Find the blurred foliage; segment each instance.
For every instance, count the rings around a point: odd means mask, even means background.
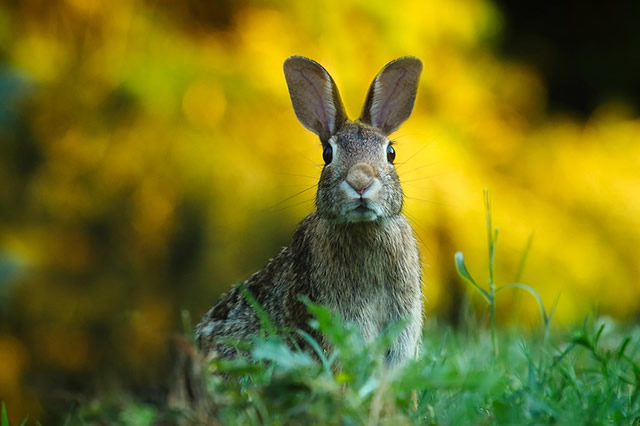
[[[280,66],[289,54],[307,55],[321,62],[336,79],[351,117],[356,118],[373,75],[389,60],[407,54],[419,56],[426,64],[413,117],[393,136],[397,142],[397,165],[407,195],[406,209],[422,244],[427,316],[443,316],[456,323],[466,291],[456,275],[452,256],[457,249],[466,252],[471,270],[481,269],[486,244],[483,230],[482,187],[492,189],[495,220],[503,226],[496,280],[508,281],[519,272],[519,260],[532,231],[536,234],[523,281],[534,281],[546,304],[562,293],[554,319],[559,324],[574,321],[593,308],[624,320],[638,314],[640,264],[636,249],[640,246],[640,119],[624,104],[603,104],[584,122],[568,115],[545,113],[545,86],[534,69],[498,58],[493,51],[503,22],[496,8],[486,0],[400,0],[391,9],[388,2],[366,0],[303,2],[266,0],[164,1],[11,0],[0,4],[0,373],[0,399],[6,401],[10,415],[40,419],[49,407],[59,407],[97,389],[110,390],[124,382],[133,391],[145,389],[163,372],[167,336],[179,328],[178,311],[187,307],[197,318],[230,285],[258,269],[288,241],[296,223],[313,209],[313,187],[321,170],[318,139],[296,122]],[[537,322],[537,306],[514,293],[510,302],[497,307],[500,321]]]

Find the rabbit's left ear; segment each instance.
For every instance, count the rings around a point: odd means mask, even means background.
[[[393,132],[405,121],[409,118],[413,108],[417,91],[418,82],[422,67],[421,61],[415,57],[408,56],[399,58],[387,64],[373,80],[368,93],[360,120],[364,123],[374,126],[387,135]]]
[[[284,72],[295,114],[304,126],[318,135],[324,145],[330,137],[334,135],[347,119],[345,111],[337,88],[329,73],[318,63],[305,57],[297,56],[291,56],[284,63]]]

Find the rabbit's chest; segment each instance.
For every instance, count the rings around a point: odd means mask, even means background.
[[[342,263],[334,264],[333,270],[325,270],[320,279],[319,286],[324,289],[320,302],[331,307],[333,311],[339,313],[345,321],[356,323],[360,328],[366,341],[374,339],[384,327],[393,322],[403,319],[410,315],[414,301],[418,298],[420,277],[418,268],[407,264],[406,259],[400,261],[379,255],[380,253],[369,253],[366,249],[359,253],[351,253]]]
[[[312,299],[318,303],[328,306],[345,320],[356,323],[362,330],[365,340],[369,341],[376,337],[382,329],[391,323],[406,319],[418,323],[422,307],[421,284],[421,269],[418,249],[409,224],[401,215],[383,223],[345,226],[338,226],[317,217],[311,217],[306,236],[309,247],[309,271],[308,276]]]

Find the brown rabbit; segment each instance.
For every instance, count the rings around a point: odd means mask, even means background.
[[[293,56],[284,61],[284,72],[294,110],[301,123],[320,137],[325,164],[320,177],[316,197],[316,210],[301,222],[294,233],[291,244],[240,285],[233,288],[205,315],[196,330],[197,341],[204,353],[215,352],[219,357],[233,358],[237,350],[229,344],[229,339],[246,340],[259,333],[260,322],[241,287],[251,294],[277,327],[309,330],[309,316],[301,296],[328,307],[344,319],[358,324],[367,343],[375,338],[387,324],[406,319],[408,324],[387,353],[388,365],[396,365],[416,355],[422,328],[421,262],[413,230],[402,213],[403,193],[394,165],[395,151],[387,136],[398,128],[409,116],[413,108],[422,64],[416,57],[399,58],[386,65],[371,84],[361,117],[354,121],[348,120],[337,88],[329,73],[316,62],[305,57]],[[329,344],[319,339],[325,350]]]

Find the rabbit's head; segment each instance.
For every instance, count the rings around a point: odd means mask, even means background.
[[[420,60],[414,57],[405,57],[392,61],[384,67],[372,82],[360,118],[354,121],[348,120],[337,88],[329,73],[316,62],[304,57],[292,56],[284,62],[284,71],[295,113],[302,124],[320,137],[325,164],[319,181],[316,202],[318,214],[339,222],[368,222],[380,220],[400,214],[403,198],[399,179],[394,167],[395,151],[387,136],[398,128],[410,115],[414,105],[419,77],[422,67]]]

